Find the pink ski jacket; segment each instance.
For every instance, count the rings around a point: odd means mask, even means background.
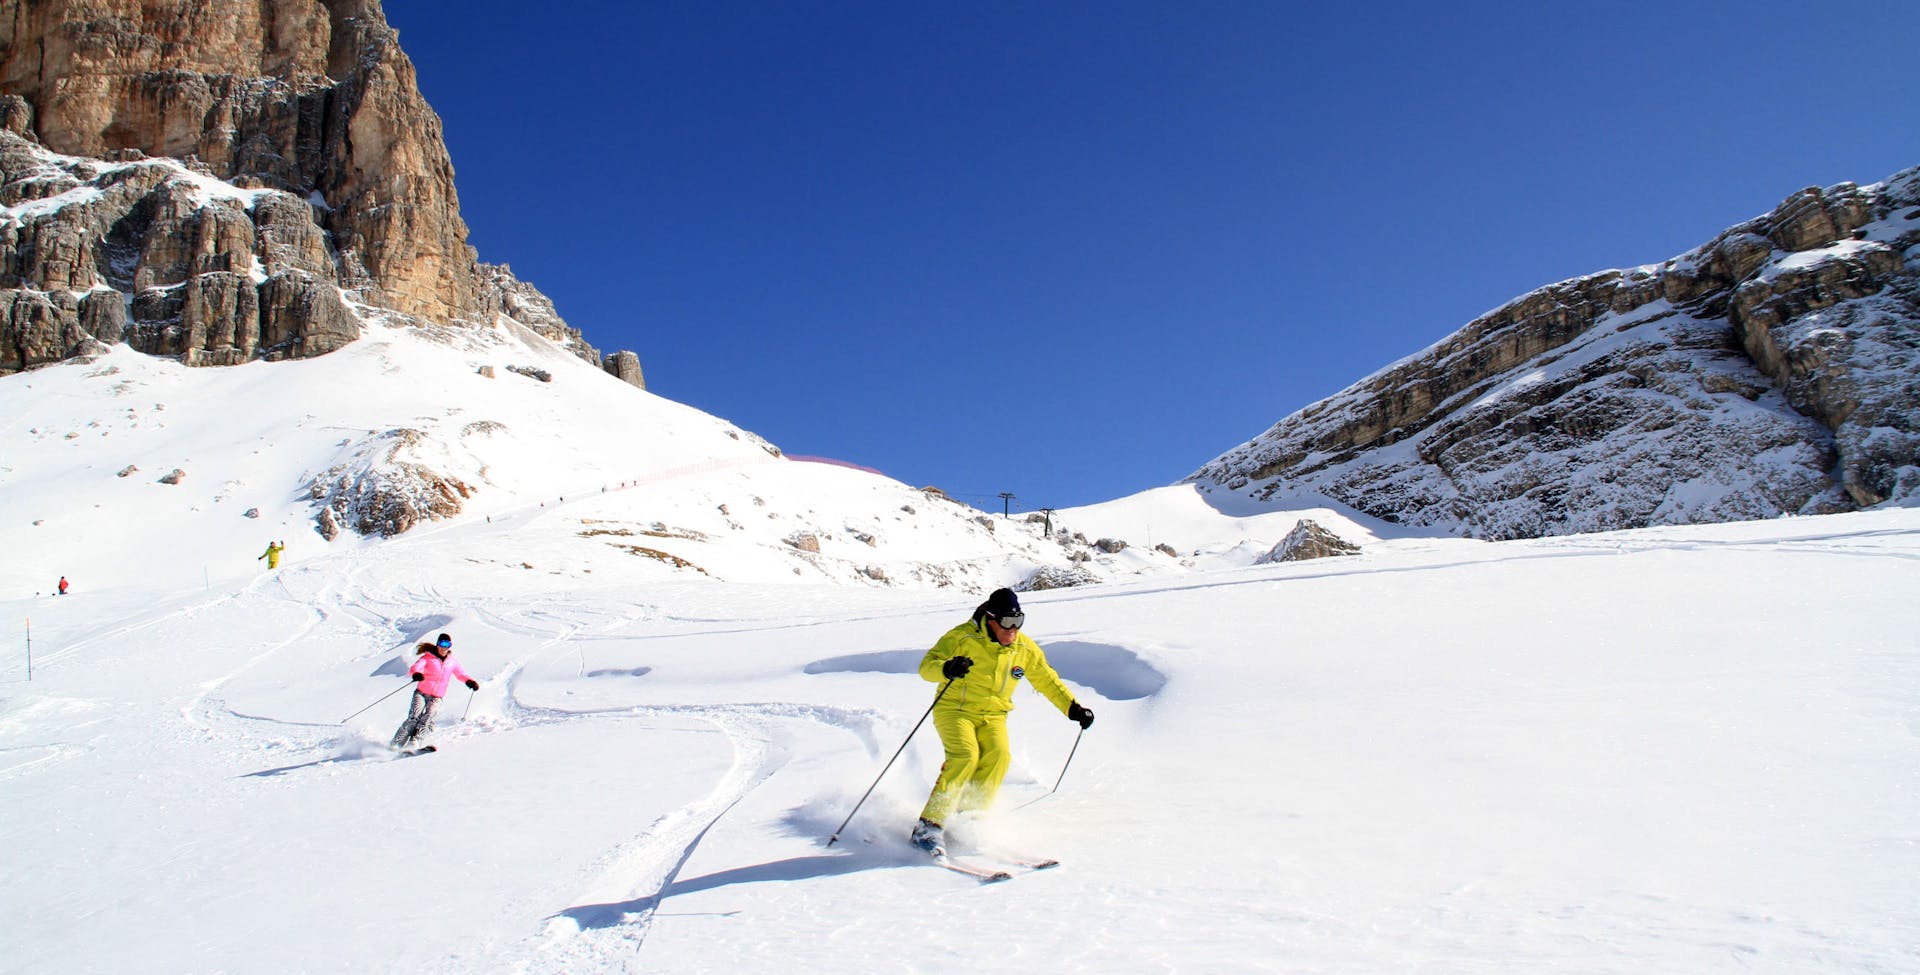
[[[433,652],[419,653],[408,674],[425,673],[425,679],[421,681],[417,689],[426,695],[437,698],[444,697],[451,677],[462,682],[473,679],[451,654],[444,662]]]

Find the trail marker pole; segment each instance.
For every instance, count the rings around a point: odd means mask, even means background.
[[[32,679],[31,631],[30,618],[26,618],[26,647],[27,679],[30,683]]]

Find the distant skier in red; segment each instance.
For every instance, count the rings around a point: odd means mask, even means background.
[[[60,577],[58,584],[58,594],[63,595],[67,594],[69,587],[69,582],[64,575]]]
[[[397,731],[390,745],[397,750],[407,750],[416,742],[431,735],[436,710],[445,694],[451,679],[461,679],[472,691],[478,691],[479,685],[451,655],[452,640],[449,634],[441,632],[435,644],[419,643],[416,648],[416,659],[409,671],[417,686],[412,697],[408,716]]]

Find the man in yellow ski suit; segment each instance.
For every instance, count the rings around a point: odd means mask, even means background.
[[[943,825],[951,813],[989,808],[1011,763],[1006,718],[1013,706],[1012,693],[1023,679],[1085,730],[1093,721],[1093,712],[1079,705],[1047,661],[1041,647],[1021,630],[1025,619],[1015,593],[1003,587],[975,610],[971,619],[947,632],[926,654],[919,667],[920,676],[931,682],[945,682],[932,708],[933,722],[945,750],[945,761],[912,835],[913,844],[931,852],[943,849]]]

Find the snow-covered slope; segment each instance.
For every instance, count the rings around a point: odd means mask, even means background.
[[[315,517],[333,500],[343,513],[380,500],[415,503],[421,519],[435,502],[470,518],[502,515],[592,491],[667,477],[678,471],[776,462],[766,446],[725,422],[622,384],[530,334],[513,330],[380,328],[333,356],[200,370],[120,347],[88,363],[69,363],[0,379],[0,407],[7,450],[0,471],[9,517],[0,523],[1,587],[43,590],[60,573],[89,588],[190,577],[203,582],[248,576],[267,540],[286,540],[291,558],[310,557],[329,548]],[[440,483],[462,484],[467,496],[443,497]],[[547,372],[551,383],[508,371],[512,367]],[[354,544],[351,530],[330,547]]]
[[[458,523],[509,528],[533,521],[573,543],[537,564],[504,541],[488,558],[543,571],[644,580],[829,581],[868,587],[987,589],[1020,584],[1042,568],[1076,566],[1092,581],[1252,562],[1299,521],[1284,513],[1248,522],[1207,509],[1191,486],[1164,490],[1189,501],[1178,524],[1132,518],[1132,501],[1061,512],[1050,538],[1039,524],[986,513],[849,466],[789,461],[773,446],[727,422],[620,382],[528,331],[512,327],[443,329],[382,324],[376,315],[364,338],[326,357],[203,369],[117,347],[103,355],[0,378],[0,487],[8,516],[0,521],[0,592],[49,592],[62,574],[83,590],[227,585],[252,576],[269,541],[285,541],[289,564]],[[1093,544],[1109,536],[1129,542],[1128,551],[1107,553]],[[1180,557],[1152,550],[1169,541]],[[1355,525],[1356,542],[1374,537]]]
[[[1054,854],[1064,865],[990,887],[920,864],[903,840],[940,758],[924,727],[833,847],[824,844],[926,709],[935,689],[911,672],[924,648],[972,609],[973,593],[828,584],[715,583],[666,569],[644,580],[615,566],[654,563],[613,549],[581,565],[582,532],[588,510],[639,524],[608,495],[541,506],[530,498],[365,545],[297,543],[280,571],[180,580],[150,568],[149,586],[82,584],[72,596],[0,597],[9,650],[0,653],[0,972],[1134,972],[1889,973],[1920,964],[1920,681],[1911,594],[1920,588],[1920,509],[1497,543],[1400,537],[1353,558],[1175,574],[1026,597],[1030,630],[1098,720],[1084,736],[1036,694],[1018,695],[1012,771],[997,818],[968,826],[974,842]],[[393,761],[380,746],[403,716],[410,645],[443,630],[483,687],[448,697],[436,755]],[[624,493],[641,509],[706,492],[757,518],[745,475],[780,470],[847,496],[848,509],[885,516],[854,471],[752,458],[735,468],[667,477]],[[1221,539],[1191,492],[1157,492],[1087,518],[1097,532],[1142,522],[1203,549]],[[102,537],[172,509],[101,508]]]

